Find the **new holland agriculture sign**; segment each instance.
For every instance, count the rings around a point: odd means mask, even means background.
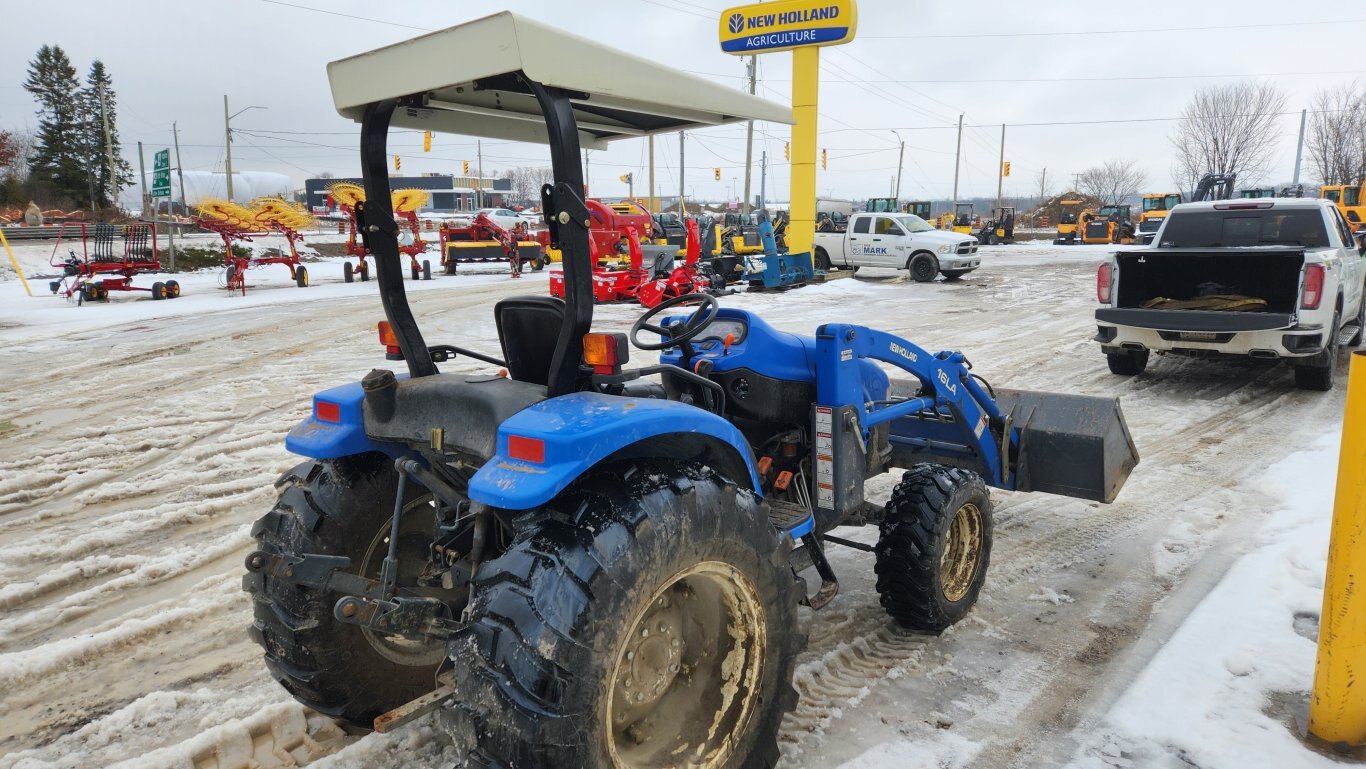
[[[720,45],[724,52],[740,55],[787,50],[800,47],[833,45],[847,42],[854,37],[857,16],[855,0],[784,0],[736,7],[722,12],[719,22]]]

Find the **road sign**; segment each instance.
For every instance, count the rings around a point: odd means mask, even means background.
[[[722,12],[719,21],[719,40],[723,52],[738,55],[780,51],[810,46],[838,45],[853,39],[857,25],[856,0],[783,0],[735,7]]]
[[[158,151],[154,157],[154,169],[153,180],[150,192],[151,197],[155,198],[170,197],[171,193],[169,149]]]

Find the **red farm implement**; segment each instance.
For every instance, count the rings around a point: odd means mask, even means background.
[[[480,211],[468,226],[441,226],[440,237],[443,269],[448,276],[456,274],[459,264],[504,261],[509,264],[511,276],[516,279],[521,276],[523,265],[529,264],[533,270],[539,271],[545,267],[546,259],[541,244],[532,238],[525,223],[521,222],[511,228],[505,228]]]
[[[155,229],[150,224],[70,223],[61,226],[50,260],[51,265],[63,270],[63,278],[49,283],[52,292],[82,303],[86,301],[107,301],[111,291],[147,291],[156,300],[179,297],[181,288],[176,280],[154,282],[150,288],[134,286],[132,281],[137,274],[161,272]],[[64,242],[68,244],[67,255],[62,262],[57,261]],[[79,233],[81,249],[79,256],[71,243]]]
[[[339,182],[329,187],[329,196],[348,218],[348,236],[346,244],[346,253],[357,258],[356,264],[344,263],[344,280],[349,283],[358,278],[362,281],[370,280],[370,267],[366,260],[371,254],[366,242],[365,232],[366,210],[365,192],[361,186],[348,182]],[[418,256],[426,252],[428,244],[422,238],[417,211],[428,203],[430,196],[426,191],[413,189],[392,191],[391,200],[395,220],[399,227],[399,252],[409,257],[412,280],[430,280],[432,276],[430,260],[418,260]]]
[[[252,208],[246,208],[230,201],[206,200],[197,205],[200,215],[194,220],[202,228],[219,234],[225,244],[225,285],[229,292],[238,291],[246,293],[245,273],[249,268],[271,264],[284,264],[289,268],[291,278],[299,288],[308,286],[308,274],[298,255],[297,243],[304,238],[300,230],[313,226],[315,220],[301,207],[278,198],[265,198],[253,201]],[[258,255],[242,256],[234,251],[234,241],[252,242],[256,237],[279,235],[286,239],[288,252],[278,249]]]
[[[700,247],[697,222],[690,218],[687,222],[686,260],[682,265],[675,266],[677,248],[671,245],[641,244],[635,226],[631,224],[624,225],[624,240],[628,256],[628,263],[623,267],[615,263],[606,266],[598,265],[599,239],[590,238],[590,252],[593,256],[592,284],[595,302],[604,303],[636,300],[645,307],[654,307],[668,299],[697,292],[715,293],[724,290],[725,282],[699,265]],[[564,298],[564,272],[556,270],[550,274],[550,292],[552,296]]]

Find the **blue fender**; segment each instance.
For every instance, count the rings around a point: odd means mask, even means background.
[[[371,451],[393,452],[394,447],[371,440],[365,433],[362,408],[364,393],[359,381],[317,393],[314,397],[310,416],[291,429],[286,438],[286,450],[312,459],[331,459]],[[336,422],[330,419],[331,405],[336,405]],[[319,419],[320,403],[329,419]]]
[[[504,509],[525,510],[547,503],[593,466],[625,447],[656,437],[681,434],[707,436],[734,448],[749,470],[748,484],[757,491],[761,488],[747,442],[737,428],[720,417],[693,406],[666,400],[633,398],[581,392],[555,398],[530,406],[504,421],[498,429],[496,454],[482,466],[469,482],[469,498],[475,502]],[[510,437],[516,440],[517,451],[509,451]]]

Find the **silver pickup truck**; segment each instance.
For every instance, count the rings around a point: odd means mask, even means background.
[[[1144,371],[1152,352],[1198,356],[1222,354],[1288,360],[1295,368],[1295,382],[1301,389],[1332,389],[1342,330],[1354,329],[1346,344],[1360,346],[1366,321],[1366,252],[1334,205],[1326,200],[1288,198],[1205,202],[1177,205],[1165,219],[1150,248],[1116,253],[1099,267],[1097,279],[1097,337],[1113,374],[1132,375]]]
[[[981,262],[977,252],[979,244],[976,238],[951,231],[938,230],[916,215],[903,213],[862,213],[852,216],[844,233],[815,233],[813,260],[817,269],[826,270],[843,267],[856,269],[865,266],[908,270],[913,280],[926,283],[941,274],[951,281],[977,268]]]

